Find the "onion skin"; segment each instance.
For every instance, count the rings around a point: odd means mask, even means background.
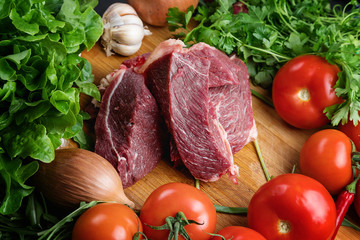
[[[74,141],[71,139],[67,139],[61,138],[61,142],[62,142],[60,146],[56,149],[74,148],[78,148],[78,144]]]
[[[169,8],[178,7],[180,11],[186,12],[187,8],[191,6],[197,7],[199,0],[151,0],[153,1],[147,0],[128,0],[127,2],[134,8],[141,19],[148,24],[155,26],[166,26],[167,24],[166,18]]]
[[[66,209],[72,209],[78,207],[81,201],[89,202],[94,200],[99,201],[112,201],[128,205],[134,207],[134,203],[128,199],[125,195],[120,177],[112,165],[106,159],[95,153],[90,151],[78,148],[68,148],[64,149],[57,149],[55,152],[55,159],[50,163],[45,163],[39,162],[39,171],[34,175],[33,179],[36,189],[43,193],[45,198],[57,206]]]

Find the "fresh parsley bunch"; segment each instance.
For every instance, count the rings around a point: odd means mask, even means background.
[[[248,0],[244,1],[228,0],[201,1],[197,9],[189,8],[187,13],[181,13],[175,8],[170,10],[168,20],[170,31],[176,31],[178,37],[184,37],[185,44],[191,44],[199,42],[205,42],[219,49],[228,54],[235,53],[246,62],[252,83],[266,88],[271,87],[272,81],[276,73],[283,64],[294,57],[305,54],[315,54],[325,57],[329,62],[338,64],[341,70],[335,89],[337,95],[344,99],[343,103],[331,106],[324,110],[334,126],[340,123],[346,123],[350,118],[356,125],[359,121],[360,99],[360,10],[357,6],[357,1],[353,0],[345,5],[338,5],[326,0]],[[241,12],[237,14],[233,14],[233,5],[238,1],[247,6],[248,13]],[[188,25],[190,21],[190,15],[198,23],[193,29],[189,30]],[[179,33],[178,29],[186,30]]]

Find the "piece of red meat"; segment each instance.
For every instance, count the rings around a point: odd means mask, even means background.
[[[204,58],[201,58],[189,53],[176,51],[163,56],[152,62],[145,70],[145,74],[150,90],[159,104],[163,116],[183,162],[195,178],[205,181],[214,181],[220,178],[220,176],[227,173],[231,176],[237,176],[237,169],[233,163],[233,157],[230,146],[223,128],[219,122],[215,110],[210,101],[208,89],[209,89],[209,75],[210,61]]]
[[[142,67],[145,62],[146,62],[148,58],[151,54],[151,52],[150,52],[132,58],[124,61],[123,62],[122,64],[129,68],[135,69],[133,70],[136,71],[141,67]]]
[[[173,52],[180,52],[184,51],[185,44],[180,40],[170,39],[160,43],[155,49],[147,58],[146,62],[140,67],[136,69],[136,72],[143,74],[148,67],[150,65],[155,61],[164,56],[169,54]]]
[[[199,57],[202,57],[207,59],[211,62],[210,66],[209,77],[209,87],[217,87],[227,85],[236,85],[240,84],[240,80],[246,76],[248,77],[246,66],[245,65],[245,69],[241,68],[232,61],[229,58],[226,54],[215,48],[204,43],[201,42],[194,45],[188,49],[189,52]]]
[[[212,103],[215,107],[219,121],[227,133],[227,138],[231,146],[233,154],[237,153],[239,151],[248,143],[256,139],[257,135],[257,131],[253,115],[251,99],[251,95],[248,72],[245,63],[234,55],[229,58],[227,55],[215,48],[204,43],[199,43],[192,46],[189,50],[194,55],[208,59],[211,63],[209,77],[209,93]]]
[[[225,85],[220,87],[210,88],[209,91],[210,98],[212,103],[215,107],[219,121],[227,133],[227,138],[231,146],[233,154],[238,152],[248,143],[256,139],[257,133],[255,122],[253,118],[253,113],[251,105],[247,103],[251,100],[251,94],[243,89],[246,89],[246,82],[243,81],[245,84],[237,85]]]
[[[156,101],[149,91],[145,84],[143,75],[134,72],[133,69],[123,66],[113,74],[113,78],[103,94],[99,112],[96,119],[95,128],[96,139],[95,152],[107,159],[115,168],[118,172],[125,188],[130,186],[143,177],[153,169],[164,154],[166,133],[162,119]]]
[[[256,138],[257,134],[251,103],[251,96],[247,69],[245,64],[239,59],[234,56],[230,58],[218,50],[203,43],[196,44],[189,49],[185,48],[183,43],[178,40],[168,40],[163,42],[152,52],[125,61],[121,67],[102,80],[105,88],[126,66],[141,74],[146,73],[146,83],[157,99],[162,109],[169,109],[161,112],[172,135],[168,142],[170,142],[170,155],[176,166],[183,162],[190,171],[194,177],[206,181],[214,181],[227,172],[235,183],[238,169],[233,163],[232,155],[239,151],[244,145]],[[167,134],[163,129],[157,139],[164,139]],[[126,172],[125,167],[118,167]],[[162,99],[165,95],[169,98]],[[207,61],[209,66],[205,67]],[[160,145],[164,145],[161,140]]]

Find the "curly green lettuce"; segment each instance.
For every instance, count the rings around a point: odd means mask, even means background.
[[[90,63],[79,55],[85,49],[91,49],[101,36],[103,28],[102,19],[93,9],[97,4],[97,0],[8,0],[0,2],[0,202],[0,214],[5,215],[15,213],[21,206],[23,199],[33,191],[33,187],[28,185],[27,180],[38,170],[38,161],[50,162],[54,159],[55,150],[61,143],[62,138],[84,139],[82,128],[86,114],[80,111],[79,98],[80,92],[100,100],[100,94],[93,82],[92,69]]]

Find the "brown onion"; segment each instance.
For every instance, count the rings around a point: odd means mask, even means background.
[[[41,163],[38,171],[34,176],[33,180],[37,189],[44,194],[45,198],[57,206],[62,207],[67,209],[77,207],[81,201],[89,202],[93,200],[100,201],[114,201],[134,207],[134,203],[127,198],[123,190],[123,186],[120,178],[114,167],[105,159],[96,153],[87,150],[76,148],[69,148],[65,149],[57,149],[55,152],[55,159],[50,163]]]
[[[145,22],[152,25],[157,26],[166,26],[167,22],[166,19],[169,8],[178,7],[180,11],[185,12],[188,7],[192,6],[195,8],[197,7],[199,0],[151,0],[153,1],[147,0],[128,0],[127,2],[134,8],[141,19]]]
[[[60,139],[61,141],[61,145],[56,149],[72,148],[78,148],[78,146],[76,142],[71,139],[60,138],[62,139]]]

